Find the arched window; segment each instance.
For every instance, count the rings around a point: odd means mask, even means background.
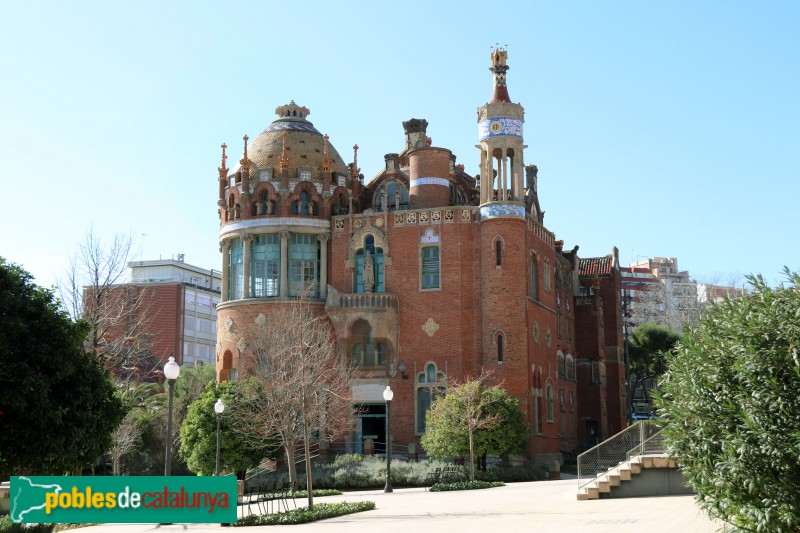
[[[530,274],[531,294],[531,298],[535,300],[537,299],[537,291],[536,262],[536,258],[535,254],[531,254],[530,259]]]
[[[554,403],[553,390],[552,386],[548,383],[546,387],[545,400],[546,398],[546,409],[547,420],[550,424],[553,422],[554,408]]]
[[[344,194],[340,194],[337,201],[334,214],[339,215],[346,214],[348,213],[347,200]]]
[[[559,292],[556,297],[557,311],[557,335],[559,339],[562,338],[562,308],[561,293]]]
[[[364,246],[356,251],[355,285],[356,293],[372,292],[381,293],[385,291],[384,282],[384,265],[383,248],[375,246],[375,239],[373,235],[367,235],[364,239]],[[367,257],[371,263],[371,273],[370,270],[370,264],[367,263]]]
[[[373,208],[377,211],[382,211],[383,192],[386,191],[386,206],[389,211],[404,210],[408,208],[408,192],[403,184],[395,181],[391,181],[378,188],[373,197]]]
[[[557,352],[558,370],[558,378],[566,378],[565,359],[563,354],[560,350]]]
[[[496,253],[496,266],[500,267],[502,264],[502,241],[498,238],[495,243]]]
[[[385,341],[375,341],[372,336],[372,329],[368,322],[360,318],[353,326],[352,331],[352,336],[356,343],[353,347],[352,353],[354,366],[367,367],[385,366],[387,358],[387,346]]]
[[[416,434],[424,434],[426,429],[426,414],[429,409],[436,394],[440,394],[444,393],[444,377],[443,373],[437,370],[437,366],[433,363],[429,363],[425,365],[425,370],[417,375],[416,392]]]
[[[497,334],[496,340],[497,344],[497,358],[498,364],[502,364],[504,360],[504,339],[502,334]]]
[[[567,354],[565,360],[565,367],[566,379],[575,380],[575,366],[574,359],[571,354]]]
[[[467,205],[466,197],[461,188],[457,185],[450,183],[450,205]]]
[[[225,350],[222,360],[222,369],[220,375],[220,380],[223,381],[229,379],[232,368],[232,354],[230,350]]]
[[[293,202],[292,207],[292,215],[301,215],[306,216],[315,214],[316,207],[314,203],[310,202],[308,193],[305,191],[300,192],[300,197],[298,201]]]

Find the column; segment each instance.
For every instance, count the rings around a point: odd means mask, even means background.
[[[323,300],[327,298],[327,243],[330,237],[328,234],[317,235],[317,237],[320,243],[320,297]]]
[[[503,168],[503,200],[508,200],[509,198],[508,190],[509,188],[508,167],[508,161],[507,148],[505,145],[503,148],[503,156],[502,160]]]
[[[250,279],[251,257],[251,253],[252,235],[247,234],[242,236],[243,248],[243,283],[242,298],[247,300],[250,296]]]
[[[229,288],[230,266],[229,264],[230,260],[230,241],[224,240],[220,249],[222,253],[223,260],[222,273],[222,280],[220,302],[228,301],[229,297]]]
[[[281,248],[280,257],[280,298],[288,298],[288,285],[289,281],[288,272],[288,244],[289,232],[281,232],[280,235],[281,242],[280,244]]]
[[[486,151],[484,147],[481,147],[480,160],[480,172],[481,176],[480,189],[480,202],[481,204],[486,202],[486,184],[488,176],[486,157]]]

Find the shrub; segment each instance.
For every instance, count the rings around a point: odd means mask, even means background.
[[[287,512],[267,515],[252,515],[238,520],[234,527],[269,525],[286,524],[299,524],[375,509],[375,502],[364,501],[362,502],[345,502],[334,504],[316,504],[311,511],[306,507],[295,509]]]
[[[313,468],[313,486],[317,489],[378,489],[385,485],[386,465],[384,457],[372,456],[347,455],[338,457],[332,464],[315,464]],[[393,460],[391,469],[393,487],[425,487],[428,474],[437,468],[443,468],[452,464],[439,460],[430,459],[417,462],[401,460]],[[476,478],[485,481],[501,481],[508,482],[544,480],[546,469],[540,465],[527,464],[522,466],[498,466],[485,471],[476,471]],[[288,474],[286,468],[276,472],[262,473],[248,481],[247,492],[254,492],[266,482],[276,477],[288,484]],[[305,488],[305,470],[299,466],[298,471],[299,484],[300,488]]]
[[[428,489],[432,492],[438,492],[451,491],[483,489],[502,486],[506,483],[495,481],[490,482],[477,480],[475,481],[464,481],[449,483],[437,483]]]
[[[335,468],[340,468],[345,467],[363,462],[365,458],[363,455],[353,454],[346,454],[337,456],[331,466]]]
[[[546,479],[547,468],[543,465],[527,464],[519,466],[511,466],[499,465],[484,471],[476,471],[476,479],[484,481],[521,482],[534,481],[538,481]]]
[[[787,272],[788,284],[777,288],[769,287],[761,277],[749,277],[755,293],[734,300],[728,299],[713,305],[694,330],[688,331],[674,351],[667,357],[668,371],[660,384],[663,392],[659,405],[665,441],[697,495],[699,504],[714,517],[722,519],[737,529],[752,531],[800,531],[800,394],[800,275]]]
[[[33,524],[11,523],[7,515],[6,517],[0,519],[0,533],[52,533],[55,524]]]

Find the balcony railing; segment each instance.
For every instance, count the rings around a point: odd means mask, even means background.
[[[347,309],[369,308],[370,309],[389,309],[398,310],[398,299],[396,295],[384,293],[358,293],[354,294],[338,294],[334,299],[332,307]]]

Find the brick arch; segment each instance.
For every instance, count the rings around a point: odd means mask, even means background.
[[[502,364],[506,360],[509,353],[508,347],[507,336],[506,332],[502,329],[498,328],[493,332],[493,346],[497,364]]]
[[[306,191],[309,195],[309,199],[318,203],[318,205],[322,203],[322,198],[314,184],[308,181],[301,181],[296,184],[294,189],[289,196],[290,202],[296,201],[300,199],[300,193]]]
[[[229,380],[230,372],[234,367],[233,362],[233,350],[227,349],[222,352],[221,360],[217,370],[217,380],[220,382]]]
[[[372,235],[375,239],[375,246],[384,249],[385,254],[387,247],[387,240],[385,234],[381,231],[374,227],[369,226],[369,227],[362,228],[355,232],[350,242],[351,257],[356,250],[364,247],[367,235]]]
[[[495,262],[497,267],[502,266],[502,256],[505,251],[506,247],[504,238],[499,233],[493,237],[492,242],[492,251],[495,257]]]
[[[279,210],[280,199],[278,193],[275,189],[273,184],[265,181],[266,182],[259,182],[254,189],[252,196],[251,208],[253,215],[257,214],[258,203],[263,202],[262,195],[265,191],[268,197],[266,201],[274,203],[275,209],[271,212],[272,216],[277,214],[275,211]],[[266,215],[266,207],[262,206],[262,215]]]
[[[340,186],[336,186],[331,196],[326,203],[329,215],[338,215],[345,214],[345,212],[337,212],[342,210],[346,211],[350,209],[348,189]]]
[[[314,216],[319,217],[322,213],[323,203],[323,199],[313,184],[308,181],[297,182],[294,191],[288,196],[288,203],[290,210],[290,214],[293,205],[301,200],[301,196],[303,192],[307,193],[309,202],[312,206],[313,215],[297,215],[302,216]]]

